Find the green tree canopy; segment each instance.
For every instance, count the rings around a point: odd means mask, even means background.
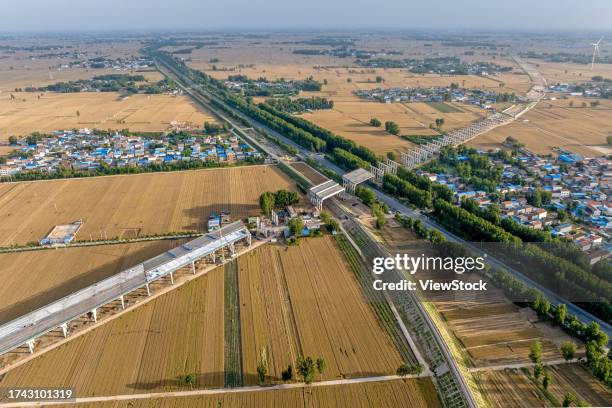
[[[313,380],[315,372],[315,365],[311,357],[305,357],[299,356],[296,365],[296,369],[298,373],[306,384],[310,384]]]

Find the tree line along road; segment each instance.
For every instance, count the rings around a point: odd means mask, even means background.
[[[164,75],[168,75],[168,70],[172,71],[171,75],[179,84],[184,81],[190,86],[182,86],[184,90],[207,108],[211,109],[209,100],[213,98],[240,117],[249,122],[253,128],[263,130],[298,150],[297,157],[303,159],[314,156],[319,164],[341,176],[346,172],[319,154],[314,154],[281,134],[271,129],[221,101],[217,100],[215,96],[208,93],[178,73],[166,66],[167,70],[160,70]],[[566,303],[568,313],[574,314],[579,320],[586,324],[596,321],[612,342],[612,329],[611,325],[561,297],[535,282],[517,270],[508,266],[491,254],[487,254],[487,260],[494,267],[505,270],[524,283],[541,291],[554,304]],[[426,226],[440,231],[449,241],[461,244],[476,252],[483,252],[471,243],[452,233],[436,223],[420,211],[413,210],[403,204],[393,197],[376,188],[372,188],[378,199],[388,205],[391,210],[410,217],[420,219]],[[223,119],[237,127],[230,119],[223,115]],[[206,99],[197,96],[203,93]]]

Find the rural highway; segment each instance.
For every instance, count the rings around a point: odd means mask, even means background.
[[[553,304],[566,303],[568,314],[573,314],[582,322],[588,324],[593,321],[598,323],[602,329],[612,341],[612,326],[606,322],[600,319],[544,287],[517,270],[508,266],[491,254],[487,252],[487,261],[495,268],[505,270],[530,287],[536,288],[546,295]],[[447,230],[428,217],[423,212],[411,209],[386,193],[374,188],[376,194],[379,200],[387,204],[391,210],[407,216],[421,220],[425,226],[439,230],[449,241],[461,244],[478,253],[485,252],[472,243],[461,238]],[[346,172],[319,154],[315,154],[298,145],[278,132],[271,129],[230,106],[224,105],[249,122],[252,127],[262,130],[278,138],[285,143],[296,148],[299,152],[297,156],[304,160],[308,157],[314,157],[319,164],[339,175]],[[198,100],[197,96],[202,93],[209,98],[215,98],[197,86],[192,89],[193,84],[181,76],[179,83],[185,82],[191,86],[183,86],[184,90]],[[205,101],[206,108],[211,109],[209,101]],[[177,75],[174,71],[171,76],[178,80]],[[162,73],[168,74],[167,70],[162,70]],[[230,124],[234,121],[227,119]],[[198,90],[197,95],[194,90]]]

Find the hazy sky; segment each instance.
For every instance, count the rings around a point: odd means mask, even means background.
[[[341,29],[376,28],[408,29],[413,28],[436,28],[538,30],[558,29],[595,31],[600,30],[612,31],[612,0],[244,0],[0,0],[0,31],[42,31],[144,29],[203,29],[242,28],[246,29],[331,28]]]

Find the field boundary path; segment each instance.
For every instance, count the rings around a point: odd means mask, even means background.
[[[495,371],[501,371],[507,369],[532,368],[536,366],[536,363],[526,362],[524,363],[513,363],[490,366],[474,367],[468,368],[468,371],[472,372]],[[578,359],[573,359],[569,360],[561,359],[554,359],[556,360],[542,361],[540,364],[544,366],[553,366],[557,365],[578,363],[581,361]]]
[[[39,401],[7,403],[0,403],[0,407],[11,408],[74,404],[92,403],[114,401],[124,401],[161,398],[171,398],[210,395],[228,394],[282,390],[305,388],[323,387],[354,384],[391,381],[407,379],[421,378],[428,377],[424,373],[417,375],[407,375],[403,377],[396,375],[378,376],[347,379],[330,380],[315,382],[308,384],[302,382],[264,386],[251,386],[232,388],[208,389],[153,393],[113,395],[109,396],[88,397],[76,398],[72,400],[60,401]]]

